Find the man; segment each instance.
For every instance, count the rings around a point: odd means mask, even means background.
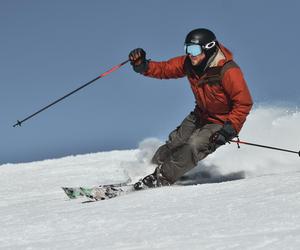
[[[173,58],[167,61],[159,62],[147,60],[145,51],[141,47],[130,52],[129,57],[133,70],[145,76],[162,79],[179,78],[187,76],[196,100],[196,105],[194,111],[189,114],[183,121],[180,126],[170,133],[168,141],[158,149],[151,162],[158,165],[153,174],[147,176],[134,185],[136,189],[141,189],[147,187],[154,187],[168,185],[172,184],[188,171],[195,167],[199,161],[203,159],[209,154],[215,151],[219,147],[238,135],[253,105],[251,96],[241,70],[233,60],[232,53],[220,43],[218,42],[214,33],[210,30],[201,28],[193,30],[186,36],[184,47],[186,55]]]

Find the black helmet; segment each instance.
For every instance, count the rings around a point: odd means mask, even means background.
[[[214,33],[208,29],[200,28],[201,29],[197,29],[193,30],[187,34],[185,41],[185,51],[187,55],[188,53],[188,47],[190,47],[190,45],[197,45],[201,46],[200,53],[204,52],[205,56],[204,60],[201,61],[199,65],[194,66],[192,65],[189,57],[187,57],[186,64],[185,63],[186,70],[189,74],[193,75],[195,73],[199,75],[201,75],[210,63],[215,57],[217,53],[218,49],[218,42]]]
[[[201,29],[197,29],[193,30],[187,34],[185,41],[185,44],[197,44],[203,46],[204,46],[211,42],[216,41],[216,37],[214,33],[208,29],[200,28]],[[212,47],[214,47],[213,45]]]

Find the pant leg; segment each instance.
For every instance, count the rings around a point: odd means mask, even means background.
[[[165,144],[158,148],[152,159],[152,163],[155,164],[159,165],[166,161],[169,161],[173,150],[182,145],[188,141],[194,131],[196,130],[197,126],[197,119],[194,113],[195,112],[191,112],[182,122],[178,127],[169,134],[169,137]]]
[[[164,162],[161,167],[161,173],[170,183],[174,183],[178,179],[187,172],[196,166],[200,160],[204,159],[207,155],[215,151],[218,146],[210,142],[210,138],[212,134],[213,134],[222,128],[222,125],[216,124],[207,124],[202,127],[195,129],[187,141],[179,147],[174,151],[173,151],[169,160]]]

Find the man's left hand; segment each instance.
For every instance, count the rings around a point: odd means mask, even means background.
[[[228,122],[225,122],[222,128],[211,136],[210,141],[218,145],[223,145],[227,143],[225,142],[229,142],[232,139],[237,136],[237,134],[231,123],[232,122],[226,121]]]

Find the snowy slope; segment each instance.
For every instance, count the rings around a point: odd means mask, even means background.
[[[93,186],[99,184],[123,181],[131,177],[133,181],[153,171],[154,166],[149,165],[149,160],[154,150],[161,142],[154,139],[147,139],[136,150],[104,152],[88,155],[70,156],[65,158],[22,164],[8,164],[0,166],[0,181],[1,185],[0,196],[0,249],[119,249],[123,250],[136,249],[260,249],[300,249],[300,158],[296,155],[256,149],[245,146],[239,150],[233,145],[225,146],[207,159],[187,176],[188,180],[180,184],[189,183],[202,185],[181,185],[137,192],[111,200],[92,203],[80,203],[84,200],[68,200],[59,187],[64,186]],[[300,136],[297,132],[300,116],[297,112],[292,113],[280,108],[257,108],[250,117],[241,137],[256,142],[264,142],[276,146],[283,146],[296,150],[299,146]],[[260,124],[260,129],[253,130]],[[277,141],[280,134],[280,143]]]

